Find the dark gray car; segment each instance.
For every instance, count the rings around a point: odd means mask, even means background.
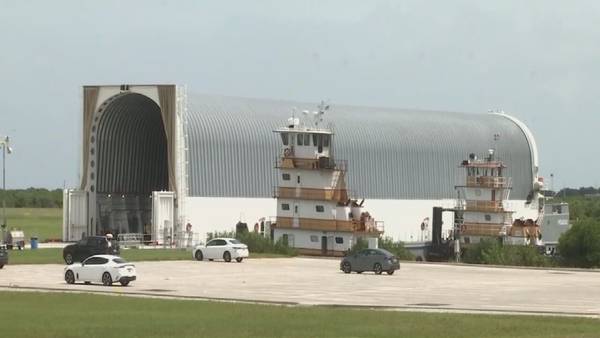
[[[350,273],[353,271],[360,273],[364,271],[373,271],[377,274],[381,274],[385,270],[390,276],[395,272],[393,271],[400,269],[400,265],[398,259],[393,254],[386,250],[382,249],[365,249],[349,255],[343,258],[340,264],[340,269],[346,273]]]

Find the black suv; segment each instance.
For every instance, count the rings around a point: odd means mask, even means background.
[[[81,262],[91,256],[99,254],[118,254],[118,251],[105,236],[91,236],[81,240],[77,243],[66,246],[63,250],[63,258],[67,264],[71,264],[75,262]]]
[[[8,264],[8,252],[6,249],[6,245],[0,245],[0,268],[1,270],[4,266],[4,265]]]

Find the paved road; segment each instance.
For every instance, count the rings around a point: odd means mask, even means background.
[[[251,259],[238,263],[184,261],[168,262],[137,262],[138,280],[127,287],[116,286],[108,287],[97,285],[68,285],[63,281],[63,265],[9,265],[0,271],[0,288],[32,288],[121,293],[176,297],[207,298],[290,303],[306,305],[342,305],[450,311],[559,314],[600,317],[600,272],[553,270],[537,270],[406,263],[392,276],[369,273],[347,275],[338,270],[338,260],[301,258],[283,259]]]

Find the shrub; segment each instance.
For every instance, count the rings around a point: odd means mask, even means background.
[[[532,246],[510,245],[504,245],[497,240],[487,239],[480,241],[480,243],[468,245],[465,249],[462,259],[464,263],[479,264],[504,265],[521,266],[548,266],[553,264],[549,259],[539,252],[538,248]]]
[[[368,242],[366,239],[359,237],[356,241],[348,251],[347,254],[353,254],[364,249],[368,248]]]
[[[250,252],[253,253],[272,253],[293,256],[297,255],[297,251],[293,248],[289,246],[281,240],[274,242],[269,238],[253,232],[239,232],[237,233],[233,231],[222,231],[220,232],[211,232],[207,233],[207,240],[220,237],[229,238],[235,238],[247,245]]]
[[[600,221],[591,219],[587,219],[575,223],[571,228],[560,237],[558,249],[563,260],[566,265],[587,268],[600,267]]]
[[[414,260],[415,258],[413,254],[404,247],[403,243],[399,241],[395,241],[390,237],[385,237],[379,239],[378,247],[386,250],[390,252],[395,255],[398,259],[405,260]],[[348,252],[349,254],[353,254],[361,250],[368,248],[368,241],[360,236]]]
[[[399,241],[394,241],[392,237],[383,237],[385,238],[380,238],[379,243],[379,248],[381,248],[391,252],[400,260],[415,260],[415,256],[407,249],[404,246],[403,242]]]

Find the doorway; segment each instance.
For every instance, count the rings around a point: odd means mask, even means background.
[[[325,256],[327,255],[328,249],[328,240],[327,236],[322,236],[321,241],[322,246],[321,247],[321,254]]]

